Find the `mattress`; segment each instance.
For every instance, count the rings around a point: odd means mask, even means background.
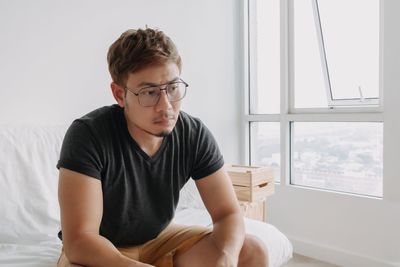
[[[35,241],[29,242],[24,241],[24,244],[0,244],[0,266],[5,267],[55,267],[62,247],[62,244],[56,236],[48,236]],[[258,236],[267,245],[269,256],[269,267],[276,267],[288,261],[292,255],[292,246],[288,239],[276,228],[272,225],[249,219],[245,219],[246,233]],[[185,208],[177,211],[174,220],[175,223],[190,225],[200,225],[210,227],[212,226],[211,219],[205,209]]]

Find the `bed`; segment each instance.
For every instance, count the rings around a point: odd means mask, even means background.
[[[58,202],[57,197],[58,171],[55,167],[58,157],[63,137],[67,127],[59,125],[1,125],[0,130],[0,223],[0,266],[9,267],[55,267],[57,262],[62,245],[57,236],[60,227]],[[245,218],[246,232],[257,236],[267,245],[269,256],[269,266],[276,267],[288,261],[292,256],[293,247],[284,234],[271,224]],[[211,220],[203,206],[193,181],[189,181],[182,191],[179,204],[174,219],[176,223],[191,225],[201,225],[211,227]]]

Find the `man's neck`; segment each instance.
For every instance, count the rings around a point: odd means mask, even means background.
[[[131,136],[136,142],[143,151],[150,157],[154,156],[156,154],[160,147],[163,141],[164,137],[159,137],[151,134],[139,128],[134,125],[129,125],[128,123],[128,130]]]

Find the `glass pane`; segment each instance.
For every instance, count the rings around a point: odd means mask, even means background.
[[[379,0],[295,0],[294,5],[294,74],[295,108],[325,108],[331,106],[340,105],[338,100],[360,100],[361,96],[365,99],[379,97]],[[349,106],[363,104],[360,102],[347,102]]]
[[[328,104],[326,91],[320,56],[313,11],[312,2],[311,0],[294,0],[294,7],[294,83],[295,105],[296,108],[317,108],[328,107]]]
[[[280,182],[280,122],[253,122],[250,124],[251,144],[250,150],[251,152],[251,165],[258,166],[267,166],[273,168],[275,181]]]
[[[360,97],[359,88],[360,86],[364,98],[375,98],[379,97],[379,0],[318,0],[318,4],[328,67],[333,99],[352,99]]]
[[[250,78],[251,82],[250,87],[251,92],[250,97],[250,113],[255,114],[278,114],[280,111],[280,31],[279,0],[258,0],[254,1],[250,1],[250,54]]]
[[[291,148],[292,166],[291,183],[295,185],[299,185],[372,196],[382,197],[383,155],[383,124],[372,122],[296,122],[292,124],[292,133],[293,139]]]

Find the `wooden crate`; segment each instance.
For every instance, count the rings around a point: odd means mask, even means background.
[[[245,201],[250,202],[261,201],[274,193],[274,186],[273,171],[271,168],[267,167],[241,166],[242,165],[226,165],[225,167],[232,181],[233,186],[239,201]]]
[[[265,201],[251,202],[239,201],[239,204],[241,209],[244,216],[252,219],[266,222],[267,218],[266,213],[266,203]]]

